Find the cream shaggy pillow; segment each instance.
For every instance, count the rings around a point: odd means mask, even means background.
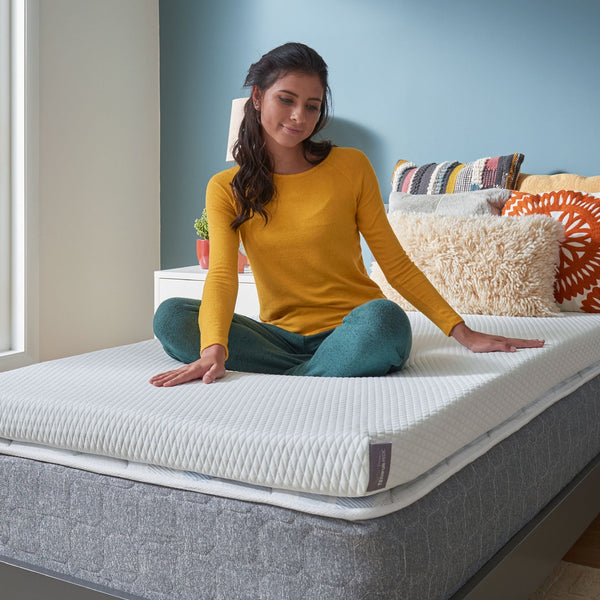
[[[513,316],[553,316],[560,313],[554,299],[554,283],[558,265],[560,242],[564,236],[564,227],[558,221],[547,216],[538,215],[510,218],[493,216],[450,217],[427,214],[407,214],[396,212],[388,216],[392,227],[407,254],[455,310],[461,313]],[[374,262],[370,276],[381,288],[386,296],[407,310],[415,310],[386,280],[378,264]]]

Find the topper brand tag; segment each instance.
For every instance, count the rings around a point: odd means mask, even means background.
[[[386,485],[390,470],[392,442],[379,442],[377,443],[371,443],[369,447],[369,484],[366,491],[374,491],[379,489],[383,489]]]

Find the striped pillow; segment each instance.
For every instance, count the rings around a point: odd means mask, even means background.
[[[486,158],[482,158],[472,162],[464,164],[457,161],[448,161],[440,163],[430,163],[420,166],[405,160],[398,161],[393,172],[392,183],[392,191],[396,191],[413,194],[440,194],[462,192],[491,188],[514,189],[524,157],[524,154],[517,154]]]

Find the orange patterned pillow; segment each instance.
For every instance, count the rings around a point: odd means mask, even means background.
[[[562,222],[565,228],[565,238],[560,247],[560,257],[559,268],[555,284],[555,298],[562,311],[600,312],[600,197],[580,192],[563,190],[535,195],[522,192],[512,192],[502,211],[503,216],[518,216],[532,214],[545,214]]]

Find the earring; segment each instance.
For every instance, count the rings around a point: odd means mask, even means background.
[[[261,109],[260,108],[260,104],[257,102],[254,103],[254,108],[257,110]]]

